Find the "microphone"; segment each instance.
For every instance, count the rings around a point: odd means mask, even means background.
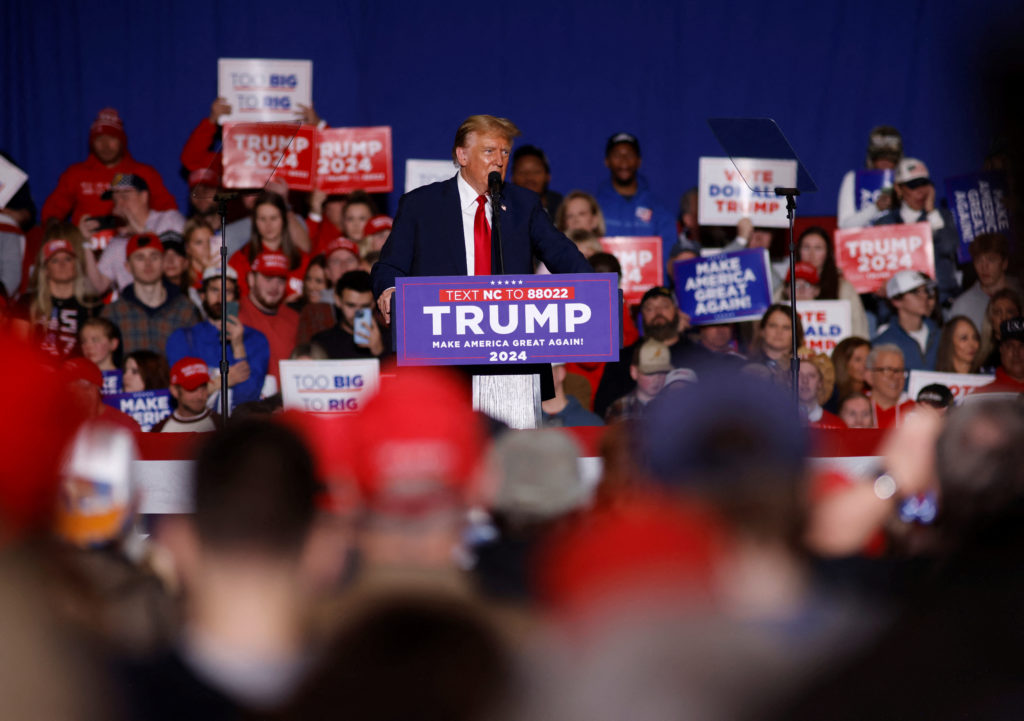
[[[491,197],[492,203],[496,202],[500,196],[501,186],[502,188],[502,182],[500,173],[496,171],[491,171],[488,176],[488,183],[489,193]]]

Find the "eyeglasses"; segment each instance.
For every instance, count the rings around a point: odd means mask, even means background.
[[[905,369],[894,367],[875,367],[868,370],[890,376],[906,376],[907,373]]]
[[[936,294],[935,290],[926,286],[922,286],[906,293],[909,294],[921,295],[923,294],[930,298],[934,297]]]

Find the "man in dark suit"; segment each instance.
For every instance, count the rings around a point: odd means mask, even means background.
[[[474,115],[463,122],[456,133],[452,156],[460,170],[452,179],[415,189],[401,198],[391,233],[372,272],[374,293],[383,316],[390,322],[390,305],[396,277],[439,275],[532,274],[534,255],[554,273],[585,273],[593,270],[575,245],[553,226],[535,192],[509,184],[502,185],[500,196],[500,232],[504,263],[502,267],[497,242],[491,243],[492,199],[488,192],[488,175],[495,171],[504,177],[513,140],[520,132],[510,120],[486,115]]]

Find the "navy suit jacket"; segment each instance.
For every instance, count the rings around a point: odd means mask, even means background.
[[[373,288],[376,297],[395,285],[396,277],[415,276],[454,276],[467,275],[466,256],[461,203],[456,176],[450,179],[418,188],[402,196],[389,238],[372,270]],[[533,256],[538,257],[554,273],[590,273],[592,268],[573,243],[554,227],[542,206],[540,196],[529,190],[507,183],[503,186],[500,224],[506,274],[533,274]],[[499,266],[497,244],[492,242],[492,271],[496,273]]]

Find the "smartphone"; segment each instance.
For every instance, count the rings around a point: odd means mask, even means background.
[[[125,225],[126,223],[125,219],[119,216],[112,214],[101,216],[92,216],[88,219],[99,222],[96,230],[103,230],[116,229]]]
[[[355,315],[353,336],[356,344],[363,346],[368,346],[370,342],[371,325],[373,322],[371,309],[364,308],[357,311]]]
[[[226,310],[226,317],[233,317],[237,318],[239,314],[239,301],[228,301],[225,306]]]

